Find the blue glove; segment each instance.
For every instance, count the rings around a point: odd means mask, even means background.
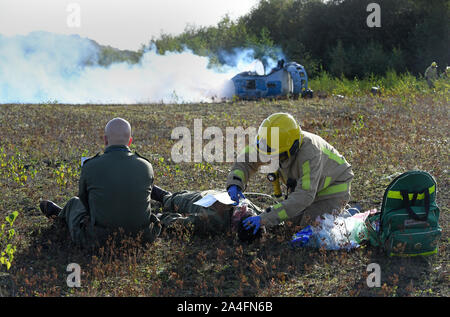
[[[303,229],[294,235],[291,241],[290,242],[291,247],[295,248],[296,247],[302,247],[306,246],[309,242],[313,234],[312,227],[308,226]]]
[[[256,234],[259,229],[261,225],[261,217],[259,216],[253,216],[255,217],[250,217],[244,220],[243,224],[245,229],[248,230],[253,227],[255,228],[253,232],[254,236]]]
[[[230,197],[236,203],[233,205],[238,205],[239,203],[240,198],[246,199],[242,192],[240,188],[236,185],[231,185],[228,189],[228,193]]]

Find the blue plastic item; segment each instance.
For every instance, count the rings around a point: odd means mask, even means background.
[[[309,243],[310,239],[313,234],[312,227],[308,226],[303,229],[294,235],[291,241],[290,240],[290,244],[293,248],[298,247],[302,247],[306,246]]]

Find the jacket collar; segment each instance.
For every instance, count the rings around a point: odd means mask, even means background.
[[[110,145],[112,146],[108,146],[104,151],[104,153],[114,152],[119,151],[127,152],[131,152],[130,148],[128,146],[122,145]]]

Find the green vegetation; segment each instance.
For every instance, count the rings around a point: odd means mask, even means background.
[[[402,96],[409,99],[414,98],[422,94],[428,94],[430,91],[425,80],[421,77],[417,78],[409,73],[399,74],[392,70],[388,70],[385,76],[376,76],[372,75],[363,79],[359,79],[356,77],[352,80],[343,77],[337,78],[326,72],[322,72],[321,74],[310,80],[309,85],[319,96],[332,94],[336,95],[351,96],[362,96],[370,92],[372,87],[379,87],[379,94],[394,96]],[[434,97],[449,98],[450,88],[450,81],[447,79],[440,79],[435,82],[435,92]]]
[[[210,57],[213,65],[223,63],[225,53],[232,53],[235,48],[254,48],[257,58],[268,56],[277,57],[282,51],[287,58],[305,65],[311,77],[310,86],[316,93],[313,99],[243,102],[236,99],[225,103],[161,105],[62,105],[55,103],[36,105],[0,105],[0,218],[7,222],[0,222],[0,270],[6,268],[15,285],[19,296],[441,296],[448,297],[449,217],[449,163],[448,146],[450,85],[447,78],[438,80],[432,91],[420,75],[433,60],[444,67],[448,60],[449,2],[436,0],[380,0],[383,28],[377,29],[365,28],[367,0],[336,0],[325,2],[317,0],[262,0],[249,14],[233,22],[226,16],[216,27],[189,27],[179,36],[163,34],[138,52],[122,51],[101,45],[97,62],[104,66],[117,62],[138,63],[145,49],[154,45],[159,53],[190,48],[194,53]],[[134,149],[153,163],[156,184],[171,191],[185,190],[224,189],[230,163],[172,163],[171,150],[176,141],[171,139],[171,131],[178,126],[192,127],[194,118],[201,118],[204,126],[220,127],[224,131],[227,126],[257,127],[269,114],[282,111],[291,113],[298,119],[304,130],[319,134],[337,148],[353,166],[352,202],[358,202],[365,210],[379,207],[384,190],[394,175],[412,169],[426,170],[437,179],[442,231],[439,255],[425,258],[389,258],[367,244],[351,252],[305,249],[291,250],[286,243],[299,228],[288,223],[268,232],[261,241],[246,246],[230,233],[202,240],[183,229],[171,234],[166,232],[153,244],[142,247],[138,241],[127,241],[117,246],[113,241],[96,251],[80,250],[71,243],[68,231],[61,223],[50,221],[39,212],[39,199],[50,199],[61,205],[77,194],[81,156],[93,156],[103,148],[102,134],[105,123],[117,115],[129,120],[133,128]],[[379,263],[382,271],[382,288],[367,288],[366,269],[369,263]],[[66,284],[68,263],[79,263],[82,271],[82,288],[69,289]],[[270,194],[273,188],[260,173],[250,180],[250,191]],[[265,209],[271,202],[259,197],[253,201]],[[379,92],[370,95],[370,88],[379,87]]]
[[[94,56],[90,56],[83,64],[90,65],[94,64],[106,67],[112,64],[117,63],[126,62],[130,64],[135,64],[139,63],[144,51],[144,47],[137,51],[138,52],[127,50],[120,50],[110,46],[101,45],[94,40],[90,40],[92,44],[97,48],[97,52]]]
[[[13,245],[12,242],[15,235],[15,230],[13,227],[14,222],[18,216],[18,212],[16,211],[5,217],[5,221],[9,224],[9,229],[6,225],[6,223],[2,223],[0,226],[0,271],[2,266],[5,265],[8,271],[11,267],[14,258],[14,254],[16,251],[16,246]]]
[[[98,48],[96,63],[104,67],[118,62],[138,63],[146,50],[155,48],[160,55],[170,51],[180,52],[188,48],[196,54],[210,57],[210,66],[218,66],[227,62],[227,57],[241,49],[253,49],[255,58],[260,59],[267,66],[265,58],[269,57],[276,60],[281,57],[304,64],[316,90],[335,91],[336,94],[348,95],[366,91],[372,86],[381,86],[384,90],[399,86],[399,81],[413,90],[427,88],[422,84],[416,85],[415,77],[420,79],[432,61],[436,61],[440,67],[438,72],[443,72],[450,59],[448,47],[450,23],[450,2],[439,0],[380,0],[382,28],[367,28],[366,20],[369,14],[366,10],[371,0],[334,0],[325,2],[320,0],[261,0],[249,13],[235,21],[226,16],[215,26],[206,27],[188,26],[181,35],[162,34],[153,38],[137,52],[116,49],[108,46],[102,46],[92,41]],[[178,97],[174,90],[174,98]]]
[[[127,62],[131,64],[135,64],[139,63],[143,53],[143,51],[141,50],[137,52],[125,50],[119,50],[109,46],[100,46],[98,64],[102,66],[107,66],[114,63]]]
[[[17,287],[16,296],[321,296],[449,296],[448,281],[449,209],[448,108],[449,104],[448,83],[439,80],[435,91],[425,88],[424,82],[409,75],[392,75],[383,78],[373,77],[373,81],[319,78],[312,82],[313,88],[328,95],[311,99],[201,104],[161,105],[56,105],[0,105],[0,140],[1,156],[0,219],[5,219],[13,209],[21,213],[14,223],[14,243],[10,242],[16,249],[13,262],[8,272]],[[39,199],[52,199],[61,206],[77,193],[81,156],[94,155],[103,148],[102,136],[105,122],[118,115],[129,120],[133,127],[134,149],[151,161],[155,170],[155,183],[171,191],[187,189],[195,190],[224,188],[230,163],[174,163],[170,160],[172,147],[177,141],[171,139],[171,131],[178,126],[193,127],[193,118],[201,118],[204,126],[217,126],[224,130],[230,124],[256,127],[270,114],[279,111],[291,112],[306,130],[321,135],[338,149],[353,166],[355,177],[352,187],[352,201],[361,204],[364,210],[379,207],[385,188],[396,173],[414,169],[426,170],[436,178],[438,186],[437,202],[441,208],[441,225],[443,229],[438,255],[425,258],[389,258],[367,244],[351,252],[305,249],[291,250],[287,242],[299,228],[289,224],[268,232],[261,241],[250,245],[242,244],[231,234],[202,239],[182,230],[170,236],[166,231],[153,245],[141,247],[137,241],[129,241],[114,247],[110,244],[94,252],[77,249],[71,242],[67,229],[57,222],[50,221],[39,212]],[[66,286],[68,263],[78,263],[81,267],[81,288],[71,289]],[[381,288],[368,288],[366,267],[371,263],[379,263],[382,271]],[[272,193],[272,186],[261,173],[250,179],[249,190],[268,194]],[[383,88],[382,95],[372,95],[366,91],[375,81]],[[253,201],[265,209],[271,202],[262,197]],[[344,98],[332,95],[343,93]],[[354,89],[357,93],[346,93]]]
[[[158,38],[152,39],[150,45],[155,45],[160,53],[167,51],[181,51],[185,46],[191,49],[197,54],[210,56],[221,62],[222,52],[232,52],[234,48],[255,48],[257,58],[266,55],[275,57],[278,49],[282,50],[288,59],[303,64],[310,75],[315,76],[325,71],[336,77],[362,78],[374,75],[384,75],[389,69],[399,73],[423,74],[432,61],[436,61],[444,70],[450,58],[448,47],[449,38],[450,2],[439,0],[384,0],[376,1],[381,7],[382,28],[367,28],[366,20],[369,14],[366,9],[371,0],[334,0],[325,2],[318,0],[261,0],[257,6],[248,14],[235,21],[226,17],[214,27],[188,27],[183,34],[176,36],[164,34]]]

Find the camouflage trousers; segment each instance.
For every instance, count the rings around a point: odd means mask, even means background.
[[[180,191],[164,197],[163,201],[162,212],[158,216],[162,224],[166,227],[171,227],[176,224],[180,224],[184,227],[191,227],[197,235],[213,235],[226,232],[230,230],[231,223],[232,207],[228,206],[218,206],[215,204],[208,208],[206,208],[193,204],[209,193],[214,193],[217,191],[206,191],[202,192],[186,191]]]
[[[91,218],[84,205],[78,197],[73,197],[68,202],[58,216],[60,219],[64,220],[68,227],[72,241],[76,244],[82,247],[89,247],[98,246],[106,242],[107,239],[114,233],[113,229],[95,226],[91,220]],[[142,240],[149,243],[153,242],[159,235],[161,231],[161,226],[154,216],[155,221],[142,231]]]

